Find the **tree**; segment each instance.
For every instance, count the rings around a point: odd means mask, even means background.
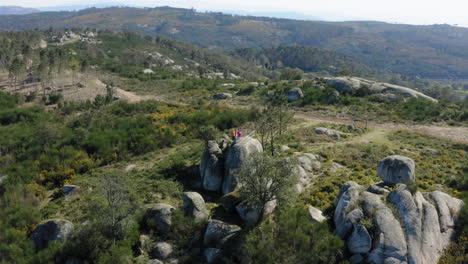
[[[265,149],[268,141],[270,146],[271,155],[274,156],[275,144],[277,137],[283,135],[286,130],[288,125],[292,121],[293,114],[288,111],[288,107],[286,103],[282,101],[277,101],[268,105],[266,109],[264,109],[259,117],[256,122],[256,132],[259,134],[263,149]]]
[[[15,58],[12,62],[9,68],[9,74],[10,78],[14,78],[14,82],[15,88],[17,83],[17,82],[21,75],[24,71],[25,70],[24,67],[25,66],[23,60],[22,60],[19,58]]]
[[[240,187],[238,191],[242,199],[244,204],[251,208],[259,209],[260,215],[263,215],[266,203],[276,200],[279,204],[283,204],[293,196],[294,186],[298,182],[298,177],[295,169],[296,165],[295,161],[291,159],[276,159],[263,153],[257,153],[249,156],[245,163],[238,171],[238,183]],[[260,216],[259,221],[262,221]]]
[[[303,73],[300,69],[296,68],[292,68],[286,67],[288,68],[284,68],[281,72],[280,79],[283,80],[301,80],[303,75]]]
[[[101,180],[101,185],[102,191],[100,196],[103,198],[103,203],[96,204],[94,209],[96,210],[95,214],[97,222],[101,224],[104,230],[102,230],[105,235],[115,243],[118,240],[124,239],[131,221],[131,217],[134,212],[136,207],[135,202],[130,195],[130,189],[128,181],[126,181],[123,175],[117,174],[110,174],[104,176]]]

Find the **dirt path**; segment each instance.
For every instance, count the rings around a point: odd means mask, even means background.
[[[114,91],[116,94],[118,96],[123,100],[133,103],[139,102],[141,101],[150,100],[163,101],[165,100],[161,97],[150,95],[143,95],[145,96],[138,95],[132,92],[127,91],[120,88],[114,88]]]
[[[368,126],[372,128],[376,128],[385,131],[407,130],[409,131],[418,132],[430,135],[436,137],[462,143],[468,143],[468,127],[449,127],[433,125],[409,125],[389,123],[381,124],[373,123],[369,123]],[[295,117],[318,123],[323,122],[346,124],[355,124],[364,125],[362,122],[358,121],[327,117],[315,116],[309,113],[296,113]]]

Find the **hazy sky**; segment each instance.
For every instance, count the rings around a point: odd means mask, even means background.
[[[125,0],[97,0],[93,1],[73,0],[0,0],[0,5],[18,5],[32,7],[39,7],[102,3],[110,3],[131,5],[148,6],[152,7],[166,5],[181,7],[193,7],[200,10],[226,11],[230,10],[252,12],[295,12],[307,15],[320,17],[329,20],[348,20],[352,19],[369,20],[415,24],[457,24],[468,27],[468,0],[135,0],[131,1]]]

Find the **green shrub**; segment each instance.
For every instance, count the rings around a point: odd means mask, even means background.
[[[326,223],[315,223],[311,222],[305,208],[293,208],[280,213],[275,220],[266,222],[246,235],[244,260],[249,263],[339,263],[343,258],[343,250],[344,242],[330,232]]]

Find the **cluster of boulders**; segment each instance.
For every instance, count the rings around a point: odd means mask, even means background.
[[[440,191],[435,191],[428,193],[422,193],[407,186],[415,181],[415,164],[412,159],[396,155],[385,158],[378,164],[377,171],[383,182],[366,187],[353,182],[348,182],[341,186],[336,202],[336,209],[334,215],[337,235],[346,241],[347,246],[352,256],[351,263],[415,263],[436,264],[444,248],[452,241],[454,234],[454,227],[457,215],[463,205],[462,201]]]
[[[218,220],[209,220],[207,223],[205,232],[201,240],[204,248],[201,252],[207,263],[217,263],[223,256],[222,251],[227,243],[241,231],[241,227]],[[176,208],[168,204],[158,203],[147,208],[146,219],[146,224],[159,233],[164,234],[170,231],[173,224],[173,215]],[[190,217],[196,222],[202,222],[208,220],[209,214],[204,199],[199,193],[193,192],[185,192],[182,196],[183,204],[182,208],[186,215]],[[149,255],[151,261],[163,261],[174,262],[173,253],[175,249],[174,245],[164,241],[157,241],[148,249],[146,245],[152,240],[145,234],[140,237],[140,247],[142,254]]]
[[[173,218],[176,208],[171,205],[163,203],[156,203],[158,204],[148,205],[145,217],[146,225],[160,234],[166,234],[171,231],[171,227],[173,226]],[[174,262],[177,260],[172,257],[176,247],[166,241],[154,241],[147,235],[140,235],[140,248],[142,255],[142,259],[147,255],[151,258],[150,261],[157,263],[159,263],[154,261],[163,261]],[[209,214],[203,197],[198,192],[185,192],[182,196],[183,203],[182,208],[186,216],[188,216],[194,220],[192,221],[200,223],[208,220]],[[147,244],[151,244],[151,248],[148,248]]]
[[[235,190],[237,186],[237,177],[234,170],[241,168],[247,159],[248,156],[254,153],[263,152],[262,144],[257,140],[251,137],[246,136],[244,137],[239,137],[232,143],[225,139],[219,143],[215,141],[209,141],[205,148],[200,165],[200,173],[202,182],[202,186],[205,190],[214,191],[220,191],[224,194],[227,194]]]
[[[321,135],[327,135],[335,139],[340,139],[343,133],[339,131],[333,129],[329,129],[324,127],[318,127],[314,129],[315,133]]]

